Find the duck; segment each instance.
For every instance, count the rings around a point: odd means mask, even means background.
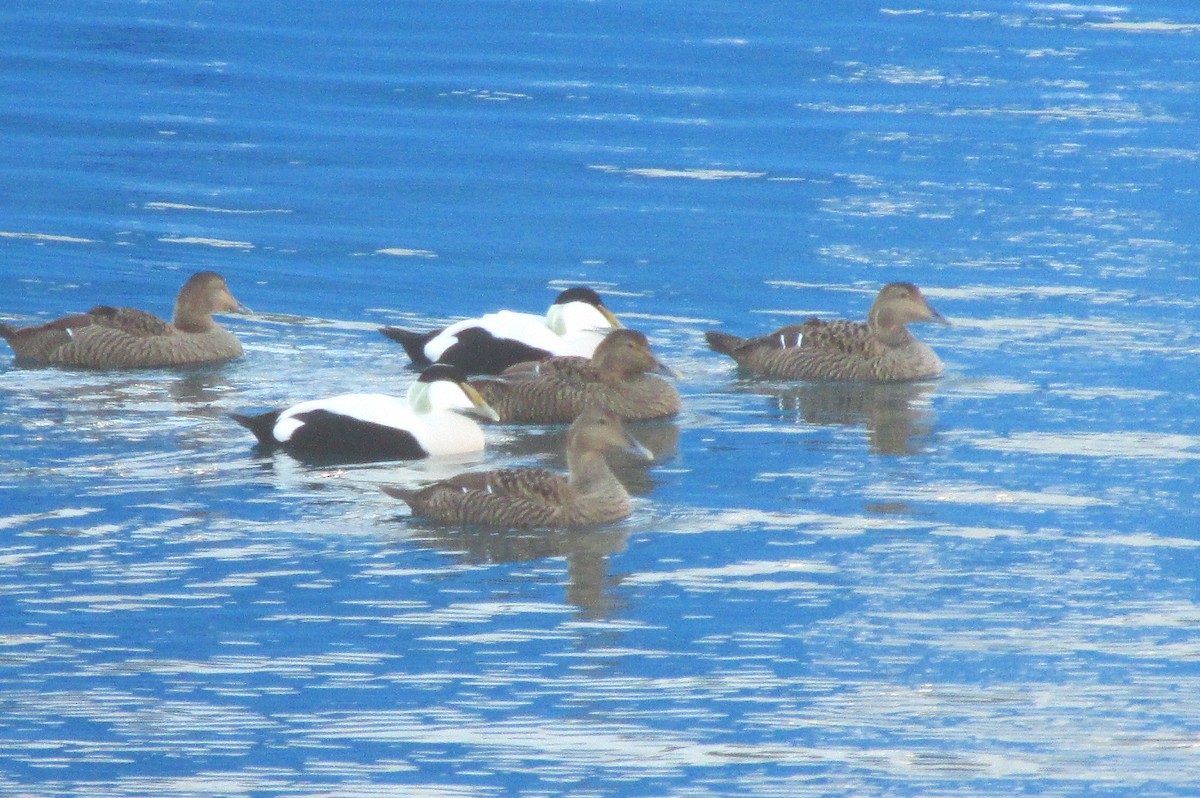
[[[405,460],[479,453],[485,448],[485,437],[478,423],[467,414],[498,422],[499,416],[467,381],[466,375],[455,367],[437,364],[424,370],[403,398],[377,393],[353,393],[302,402],[287,408],[254,415],[229,414],[233,420],[252,431],[260,446],[281,448],[301,457],[363,461],[392,459]]]
[[[496,374],[517,363],[567,355],[590,357],[606,332],[623,327],[595,290],[587,287],[572,287],[559,294],[544,316],[528,313],[504,310],[457,322],[447,327],[421,333],[395,327],[379,328],[383,335],[402,344],[415,367],[422,368],[436,362],[455,365],[469,374]]]
[[[884,286],[874,300],[865,323],[846,320],[825,321],[813,318],[799,324],[785,326],[767,335],[745,338],[717,331],[707,331],[706,339],[710,349],[733,358],[740,368],[756,376],[784,379],[878,383],[922,380],[939,376],[943,370],[942,362],[929,346],[915,337],[906,327],[909,323],[930,321],[949,324],[948,320],[932,307],[918,287],[910,282],[894,282]]]
[[[204,271],[191,275],[177,295],[172,323],[145,311],[129,307],[97,306],[84,313],[69,315],[39,326],[22,327],[0,324],[0,334],[11,346],[18,360],[35,364],[104,369],[125,369],[176,366],[224,361],[242,357],[244,352],[238,338],[212,320],[212,313],[251,313],[231,293],[224,277],[214,271]]]
[[[596,407],[589,407],[570,426],[566,443],[567,475],[537,467],[511,468],[479,472],[469,472],[416,489],[383,486],[385,493],[408,504],[414,515],[445,523],[524,528],[566,528],[596,525],[618,521],[628,517],[631,511],[630,495],[608,465],[605,456],[609,451],[624,450],[645,461],[652,460],[652,455],[627,433],[618,414]]]
[[[647,337],[640,331],[624,328],[608,333],[591,358],[568,356],[517,364],[496,377],[474,379],[472,383],[506,423],[569,424],[588,406],[595,405],[614,412],[626,421],[639,421],[676,415],[681,407],[680,395],[673,384],[657,375],[675,376],[674,371],[659,362],[652,351]]]

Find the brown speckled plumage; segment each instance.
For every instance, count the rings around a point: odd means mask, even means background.
[[[385,492],[408,503],[414,514],[449,523],[528,528],[537,527],[561,528],[593,525],[623,519],[630,514],[630,496],[605,461],[605,452],[618,449],[632,450],[648,461],[650,454],[627,434],[617,414],[591,407],[572,424],[566,446],[569,475],[565,476],[543,468],[517,468],[467,473],[415,490],[384,487]]]
[[[472,383],[506,422],[537,423],[569,423],[588,407],[595,406],[610,410],[625,420],[643,420],[675,415],[681,408],[680,396],[673,384],[648,372],[669,372],[654,356],[645,335],[635,330],[621,329],[608,334],[591,359],[575,357],[558,357],[532,363],[519,364],[508,369],[496,379],[479,379]]]
[[[214,272],[201,272],[192,276],[182,288],[176,302],[173,323],[169,323],[147,312],[131,308],[98,306],[85,313],[68,316],[40,326],[20,328],[0,324],[0,336],[7,340],[19,360],[44,364],[110,369],[172,366],[226,360],[243,356],[243,349],[235,336],[215,323],[212,318],[213,312],[247,312],[230,293],[224,279]]]
[[[743,338],[715,331],[707,332],[706,338],[712,350],[731,356],[741,368],[756,375],[781,379],[877,382],[899,382],[937,377],[942,371],[942,363],[936,354],[906,328],[910,322],[946,320],[930,306],[915,284],[902,282],[886,285],[875,299],[866,322],[808,320],[801,324],[785,326],[767,335],[754,338]]]

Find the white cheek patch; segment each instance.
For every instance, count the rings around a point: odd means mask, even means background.
[[[473,403],[460,386],[456,383],[440,380],[429,385],[426,394],[428,401],[427,411],[458,410],[468,410],[474,407]]]

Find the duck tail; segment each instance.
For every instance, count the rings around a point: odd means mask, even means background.
[[[230,413],[229,417],[252,432],[260,445],[274,445],[278,443],[274,437],[274,428],[281,411],[276,410],[252,416]]]
[[[4,323],[0,323],[0,337],[7,341],[11,341],[14,336],[18,333],[18,328],[12,326]]]
[[[419,333],[396,327],[382,327],[378,330],[386,337],[401,344],[404,348],[414,366],[423,367],[430,365],[432,361],[427,357],[424,351],[424,345],[436,335],[437,331]]]
[[[705,333],[706,341],[711,349],[719,353],[732,356],[735,350],[739,348],[745,343],[746,339],[733,335],[716,331],[709,331]]]
[[[412,506],[412,497],[418,492],[415,490],[389,486],[381,486],[382,492],[389,496],[400,500]]]

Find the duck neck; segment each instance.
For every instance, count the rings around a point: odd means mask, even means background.
[[[622,369],[608,369],[600,371],[599,375],[600,381],[609,386],[617,386],[628,381],[633,375]]]
[[[191,333],[202,333],[210,331],[215,326],[210,311],[199,308],[181,296],[177,301],[174,309],[173,324],[179,330]]]
[[[593,451],[586,451],[577,453],[568,452],[569,483],[578,493],[591,495],[613,491],[624,492],[624,488],[614,475],[602,453]]]
[[[893,311],[886,307],[874,305],[869,312],[867,324],[871,332],[877,339],[890,346],[900,346],[914,339],[908,330],[904,322],[897,317]]]
[[[603,357],[593,362],[600,381],[608,385],[619,385],[630,380],[639,374],[641,370],[616,360]]]

